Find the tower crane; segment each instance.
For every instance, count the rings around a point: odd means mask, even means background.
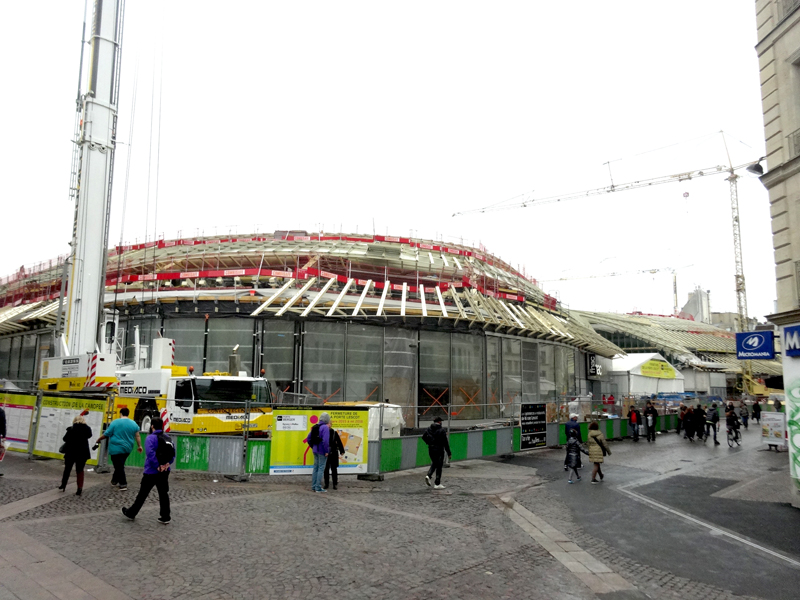
[[[735,266],[735,287],[739,325],[737,329],[741,332],[749,330],[745,279],[744,274],[742,256],[740,222],[738,199],[738,172],[742,169],[757,175],[763,175],[763,169],[760,164],[761,158],[757,161],[745,163],[737,166],[732,165],[726,142],[723,134],[723,140],[728,158],[729,166],[718,165],[713,167],[619,184],[614,184],[613,179],[609,186],[560,195],[537,198],[530,192],[511,199],[517,201],[509,204],[502,203],[476,209],[454,213],[452,217],[478,213],[482,213],[531,207],[623,191],[645,188],[663,184],[686,181],[707,176],[726,174],[730,189],[730,194]],[[756,384],[752,376],[751,361],[746,361],[744,372],[742,390],[751,393],[755,388]]]

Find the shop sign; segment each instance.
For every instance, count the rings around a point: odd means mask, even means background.
[[[736,334],[736,339],[737,359],[741,360],[758,359],[774,359],[775,355],[774,350],[774,333],[771,331],[760,331],[756,332],[742,332]]]

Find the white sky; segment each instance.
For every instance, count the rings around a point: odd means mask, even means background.
[[[672,313],[672,269],[677,269],[680,306],[695,285],[711,291],[712,310],[736,311],[729,187],[723,176],[553,205],[452,218],[454,212],[494,204],[532,190],[538,197],[608,186],[608,159],[616,183],[727,164],[719,130],[725,130],[735,166],[764,156],[753,2],[724,0],[521,2],[151,2],[127,2],[123,55],[119,137],[109,245],[119,243],[128,151],[132,151],[123,238],[128,242],[152,237],[293,229],[372,232],[420,236],[478,243],[541,280],[571,308]],[[83,1],[55,0],[48,2],[1,2],[0,15],[5,143],[0,151],[3,226],[0,238],[0,275],[68,251],[73,212],[68,189]],[[767,192],[757,180],[741,178],[739,188],[744,260],[750,316],[773,313],[775,284]],[[589,276],[659,268],[660,273],[585,279]],[[130,132],[134,77],[139,75],[132,142]]]

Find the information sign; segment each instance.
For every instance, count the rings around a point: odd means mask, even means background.
[[[546,404],[542,403],[535,404],[521,404],[520,421],[521,430],[520,449],[522,450],[546,446]]]

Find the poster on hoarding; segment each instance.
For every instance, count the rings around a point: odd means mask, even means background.
[[[522,404],[520,414],[520,424],[521,428],[520,449],[523,450],[546,446],[546,406],[543,402],[538,404]]]
[[[84,416],[86,423],[92,430],[92,437],[89,441],[90,449],[102,432],[103,417],[106,407],[106,401],[81,398],[65,398],[43,396],[41,411],[34,449],[34,455],[63,459],[63,455],[57,451],[63,442],[67,427],[71,426],[74,418],[86,409],[90,412]],[[97,451],[91,450],[91,456],[87,464],[97,465]]]
[[[786,427],[785,414],[773,412],[761,412],[762,443],[766,445],[773,445],[782,448],[786,448]]]
[[[0,406],[4,410],[6,418],[6,439],[13,443],[6,449],[17,452],[27,452],[33,414],[36,401],[36,397],[31,395],[3,393],[0,396]]]
[[[314,460],[312,451],[306,441],[312,427],[319,422],[319,416],[324,412],[328,412],[331,417],[331,426],[339,433],[345,452],[339,457],[339,475],[367,473],[369,407],[349,407],[345,409],[321,408],[299,408],[275,409],[273,415],[275,424],[270,453],[270,475],[286,475],[311,474]]]

